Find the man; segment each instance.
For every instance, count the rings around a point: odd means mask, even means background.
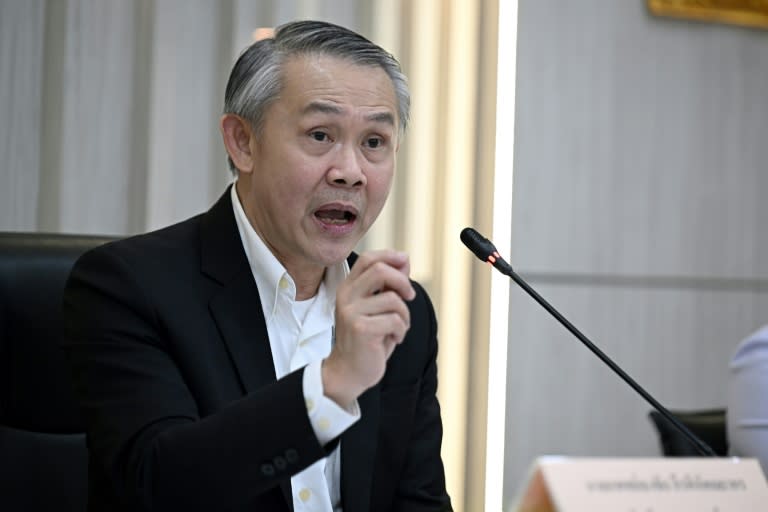
[[[757,458],[761,465],[763,472],[768,475],[768,324],[761,327],[740,342],[732,357],[729,365],[728,388],[726,407],[726,426],[729,451],[732,456],[751,457]]]
[[[86,419],[90,458],[90,510],[407,511],[450,510],[440,453],[442,430],[436,394],[436,323],[431,303],[421,287],[408,279],[408,257],[385,249],[356,256],[351,252],[382,209],[392,183],[396,152],[408,120],[409,94],[397,61],[378,46],[344,28],[321,22],[296,22],[279,27],[273,38],[256,42],[241,55],[231,72],[220,127],[236,182],[207,213],[162,230],[104,246],[82,256],[69,278],[64,303],[68,353]]]

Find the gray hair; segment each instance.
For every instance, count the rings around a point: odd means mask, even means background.
[[[346,59],[357,65],[379,67],[383,69],[390,78],[394,87],[398,108],[399,131],[401,136],[405,134],[410,114],[410,94],[406,78],[401,69],[399,62],[388,52],[357,33],[340,26],[320,21],[298,21],[284,24],[277,28],[273,37],[257,41],[243,51],[233,67],[226,88],[223,113],[235,114],[249,121],[257,133],[262,128],[266,112],[271,104],[277,99],[281,91],[283,65],[291,57],[306,55],[325,55]],[[228,157],[230,169],[234,172],[235,168],[232,160]]]

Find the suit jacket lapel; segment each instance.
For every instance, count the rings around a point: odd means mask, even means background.
[[[248,393],[274,381],[276,377],[266,325],[258,291],[242,245],[232,207],[229,187],[226,192],[203,217],[200,230],[201,250],[201,271],[222,285],[220,289],[210,300],[209,308],[240,379],[244,392]],[[290,480],[286,480],[280,485],[289,507],[293,508]]]
[[[358,398],[361,414],[360,420],[346,431],[341,437],[341,484],[342,506],[345,511],[369,510],[372,480],[379,426],[380,398],[379,386],[374,386]]]
[[[228,190],[204,217],[201,223],[201,260],[202,272],[217,281],[222,287],[211,298],[209,307],[232,359],[246,394],[275,380],[275,374],[267,331],[259,296],[239,235]]]

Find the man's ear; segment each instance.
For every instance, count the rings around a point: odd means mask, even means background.
[[[253,163],[253,157],[250,146],[251,139],[254,135],[250,123],[241,117],[235,114],[228,113],[223,115],[220,120],[220,128],[222,135],[225,148],[236,169],[241,172],[251,172]]]

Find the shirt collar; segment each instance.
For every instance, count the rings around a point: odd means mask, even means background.
[[[290,289],[291,300],[295,300],[296,288],[293,280],[284,267],[269,249],[250,223],[245,213],[236,191],[236,179],[231,186],[231,198],[236,222],[245,253],[257,286],[267,321],[274,312],[282,280]],[[325,304],[326,312],[332,315],[335,309],[335,300],[337,287],[346,277],[349,272],[348,262],[345,260],[340,263],[326,268],[321,288],[325,287]]]

